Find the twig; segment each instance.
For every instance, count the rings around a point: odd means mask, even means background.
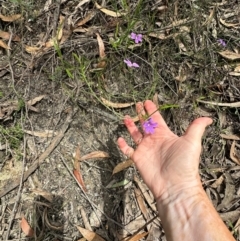
[[[18,94],[15,88],[15,82],[14,73],[11,62],[10,57],[11,57],[10,50],[11,43],[13,35],[11,28],[10,30],[10,35],[9,39],[8,44],[9,49],[7,49],[8,61],[8,63],[11,75],[12,83],[12,87],[16,95],[18,96]]]
[[[21,197],[21,192],[23,185],[24,172],[26,163],[26,139],[24,134],[24,138],[23,143],[24,141],[23,148],[23,154],[22,167],[22,171],[21,175],[20,182],[17,194],[15,204],[14,202],[14,207],[13,207],[10,219],[8,226],[7,232],[6,233],[5,240],[7,241],[9,236],[12,225],[15,218],[16,213],[18,205],[20,201]]]
[[[235,106],[235,108],[240,107],[240,102],[228,103],[210,102],[212,101],[195,100],[198,102],[203,103],[205,103],[206,104],[219,106],[226,107],[234,108]]]
[[[31,166],[24,174],[23,178],[23,182],[26,181],[29,176],[37,169],[52,152],[59,144],[64,136],[64,135],[67,130],[69,126],[72,121],[72,117],[74,116],[77,111],[77,109],[74,109],[67,117],[65,122],[60,130],[58,135],[54,138],[53,139],[51,143],[47,148],[44,153],[41,154],[39,158],[34,161]],[[10,184],[5,185],[0,192],[0,198],[2,197],[15,188],[19,185],[21,179],[17,178],[9,185]]]

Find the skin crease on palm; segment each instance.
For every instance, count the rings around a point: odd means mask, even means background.
[[[198,171],[201,149],[201,139],[206,127],[212,123],[212,119],[205,117],[199,118],[193,121],[183,136],[179,137],[170,130],[152,101],[147,100],[143,103],[137,103],[136,107],[141,123],[143,123],[143,116],[150,116],[158,125],[155,129],[153,134],[146,134],[142,133],[129,116],[125,116],[124,122],[132,138],[137,145],[135,150],[127,144],[123,138],[118,138],[118,146],[122,152],[133,160],[143,179],[153,194],[157,202],[160,218],[167,217],[163,224],[166,234],[168,240],[180,240],[179,232],[185,237],[190,237],[180,239],[183,240],[191,240],[191,228],[196,223],[199,231],[192,233],[194,240],[234,240],[208,199],[202,187]],[[222,233],[219,231],[216,238],[214,231],[208,238],[203,235],[205,230],[213,221],[212,230],[222,227]],[[209,218],[206,217],[201,227],[198,226],[200,220],[196,217],[185,213],[181,210],[193,210],[202,219],[208,213]],[[185,231],[189,229],[187,234],[182,231],[183,227],[176,228],[176,223],[173,229],[171,226],[171,219],[174,223],[175,219],[180,219],[178,223],[183,223]],[[195,235],[199,236],[197,239]],[[175,207],[176,210],[172,211]]]

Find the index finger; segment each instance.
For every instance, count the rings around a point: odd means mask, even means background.
[[[150,100],[146,100],[144,103],[144,107],[148,115],[151,116],[154,121],[158,123],[159,127],[163,127],[164,129],[168,129],[170,132],[170,130],[167,125],[165,121],[161,115],[158,109],[155,104],[151,101]]]

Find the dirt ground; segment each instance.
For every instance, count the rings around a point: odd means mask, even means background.
[[[141,0],[119,1],[105,0],[96,2],[89,0],[45,0],[35,1],[8,0],[0,2],[0,165],[0,240],[93,240],[85,237],[91,235],[90,231],[101,236],[103,240],[129,240],[135,234],[142,234],[136,240],[166,240],[152,195],[141,179],[134,165],[121,154],[116,143],[117,137],[124,136],[130,145],[135,146],[127,133],[122,121],[124,115],[136,116],[134,103],[150,99],[159,104],[162,115],[171,129],[175,134],[182,135],[192,120],[200,116],[210,116],[214,122],[206,131],[203,140],[203,148],[199,170],[204,188],[213,204],[236,239],[240,241],[240,155],[239,151],[240,129],[240,90],[239,86],[240,70],[240,1],[187,0],[183,1],[159,0],[145,1]],[[142,42],[136,43],[130,37],[131,32],[142,34]],[[138,68],[127,66],[124,60],[128,59],[137,64]],[[121,170],[115,174],[117,167]]]

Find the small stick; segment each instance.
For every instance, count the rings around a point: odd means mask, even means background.
[[[196,100],[197,102],[204,103],[206,104],[219,106],[226,107],[235,108],[233,107],[237,108],[240,107],[240,102],[226,103],[212,102],[210,101]]]

